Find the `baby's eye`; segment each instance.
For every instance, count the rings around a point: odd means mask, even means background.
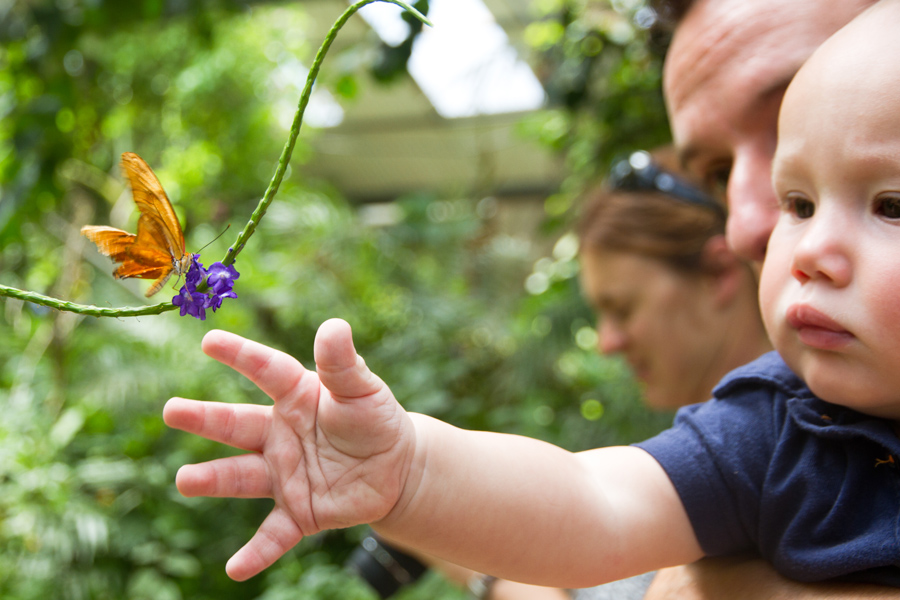
[[[885,196],[878,199],[876,207],[876,213],[888,219],[900,219],[900,196]]]
[[[793,195],[787,197],[785,204],[786,210],[800,219],[807,219],[812,217],[815,212],[815,204],[806,197]]]

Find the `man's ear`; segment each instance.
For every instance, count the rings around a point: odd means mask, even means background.
[[[747,268],[744,262],[740,259],[729,249],[724,235],[716,235],[707,240],[704,246],[701,259],[705,276],[709,278],[713,289],[713,296],[716,306],[722,307],[731,304],[742,290],[742,285],[747,273]]]

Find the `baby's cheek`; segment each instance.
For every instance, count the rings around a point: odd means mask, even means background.
[[[893,343],[894,347],[900,349],[900,269],[892,277],[882,277],[879,286],[870,292],[868,303],[870,315],[870,325],[875,328],[880,329],[885,337]]]
[[[771,340],[776,339],[778,327],[783,326],[784,316],[784,310],[782,298],[786,292],[785,286],[789,284],[781,271],[771,262],[763,270],[760,278],[759,295],[760,308],[765,328]]]

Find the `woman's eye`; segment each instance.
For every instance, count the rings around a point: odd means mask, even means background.
[[[888,219],[900,219],[900,196],[887,196],[879,199],[878,205],[876,211],[880,215]]]
[[[627,321],[630,315],[631,308],[628,306],[615,304],[617,305],[608,305],[600,310],[603,317],[618,325],[621,325]]]
[[[800,219],[807,219],[813,216],[815,212],[815,206],[813,202],[807,198],[800,196],[789,196],[787,199],[787,210]]]
[[[617,322],[621,324],[627,322],[630,315],[630,309],[626,308],[620,308],[613,311],[612,317]]]

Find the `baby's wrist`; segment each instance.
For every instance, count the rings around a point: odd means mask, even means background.
[[[412,446],[410,450],[411,456],[407,462],[408,466],[405,472],[401,477],[402,486],[396,502],[386,515],[371,525],[385,534],[405,528],[405,522],[409,514],[414,508],[414,501],[418,494],[421,484],[425,477],[425,470],[429,431],[440,422],[430,417],[416,413],[405,413],[412,425]]]

